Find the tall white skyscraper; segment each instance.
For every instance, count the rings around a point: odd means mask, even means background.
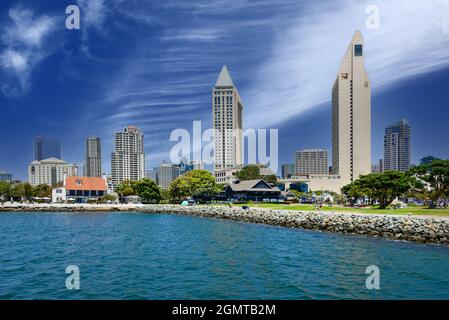
[[[385,128],[384,145],[384,171],[392,170],[405,172],[410,168],[411,162],[411,127],[407,121],[408,120],[402,120]]]
[[[126,180],[137,181],[143,179],[145,176],[145,165],[144,142],[144,136],[140,129],[133,126],[128,126],[121,132],[117,132],[115,135],[115,149],[111,156],[111,163],[112,183],[115,185],[120,184]]]
[[[243,124],[243,104],[240,98],[238,91],[233,82],[226,66],[223,66],[218,79],[213,89],[213,127],[215,132],[214,139],[214,170],[217,171],[235,168],[242,165],[243,161]]]
[[[102,177],[102,166],[101,145],[100,138],[94,137],[88,137],[86,140],[86,151],[85,160],[84,175],[87,177]]]
[[[332,132],[333,152],[332,156],[333,160],[333,174],[340,174],[343,185],[355,180],[361,175],[369,174],[371,170],[371,91],[369,78],[365,69],[364,48],[364,41],[361,33],[356,31],[347,50],[342,62],[335,82],[333,86],[332,97]]]

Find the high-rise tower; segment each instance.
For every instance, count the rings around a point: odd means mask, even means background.
[[[384,171],[393,170],[405,172],[410,168],[411,162],[411,128],[407,120],[402,120],[385,128],[384,145]]]
[[[39,161],[51,158],[61,159],[61,150],[60,141],[56,139],[51,139],[38,136],[34,140],[34,151],[35,155],[34,160]]]
[[[101,145],[100,138],[94,137],[88,137],[86,140],[86,149],[85,162],[84,175],[88,177],[102,177],[102,166]]]
[[[215,132],[214,137],[214,170],[216,171],[234,168],[242,165],[243,161],[243,126],[242,124],[243,104],[240,98],[238,91],[233,82],[226,66],[223,66],[218,79],[213,89],[213,127]]]
[[[145,165],[144,142],[144,136],[140,129],[133,126],[128,126],[121,132],[117,132],[115,135],[115,149],[111,156],[111,163],[112,183],[115,185],[120,184],[126,180],[137,181],[143,179],[145,176]]]
[[[333,86],[332,97],[332,132],[333,152],[332,156],[333,162],[333,173],[341,176],[343,185],[355,180],[361,175],[369,174],[371,170],[371,91],[369,78],[365,69],[364,42],[362,35],[360,31],[356,31],[352,39],[341,64],[339,70],[336,80]]]

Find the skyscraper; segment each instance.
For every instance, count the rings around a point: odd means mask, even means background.
[[[318,149],[306,149],[295,152],[295,166],[297,175],[313,175],[311,174],[325,175],[329,174],[328,154],[328,150]]]
[[[243,104],[240,98],[238,91],[233,82],[226,66],[223,66],[218,79],[213,89],[213,117],[214,139],[214,170],[217,171],[234,168],[242,165],[243,161],[243,139],[242,124]]]
[[[420,159],[420,165],[426,165],[432,163],[432,162],[437,160],[441,160],[441,159],[434,156],[427,156]]]
[[[112,182],[114,185],[121,184],[124,180],[138,181],[145,177],[145,165],[144,142],[144,136],[140,129],[133,126],[128,126],[121,132],[117,132],[115,135],[115,147],[114,151],[111,155],[111,164]]]
[[[384,144],[384,171],[392,170],[404,172],[410,168],[411,160],[411,128],[407,120],[404,119],[391,125],[385,129]]]
[[[61,152],[60,141],[55,139],[51,139],[38,136],[34,138],[34,151],[35,155],[34,160],[39,161],[51,158],[61,159]]]
[[[156,169],[157,173],[158,182],[159,186],[163,189],[168,189],[170,185],[170,183],[178,177],[180,176],[180,167],[176,165],[172,165],[164,163],[160,165],[160,167]]]
[[[352,39],[340,66],[339,71],[332,90],[332,139],[333,149],[332,160],[333,174],[337,174],[341,176],[343,185],[357,179],[360,175],[369,174],[371,170],[371,95],[370,82],[364,64],[364,41],[360,31],[356,31]]]
[[[285,179],[290,179],[291,177],[295,175],[295,164],[291,163],[287,164],[283,164],[282,167],[282,178]]]
[[[84,175],[87,177],[102,177],[102,166],[101,145],[100,138],[94,137],[88,137],[86,140],[86,147]]]
[[[5,182],[11,182],[12,180],[12,174],[7,172],[0,171],[0,182],[4,181]]]

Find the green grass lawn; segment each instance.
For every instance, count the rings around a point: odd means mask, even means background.
[[[335,206],[329,207],[331,206],[324,205],[321,211],[336,211],[373,214],[396,214],[409,215],[407,214],[416,215],[443,216],[449,217],[449,209],[429,209],[426,207],[410,207],[402,209],[378,209],[375,207],[355,208]],[[246,204],[250,207],[259,208],[268,208],[278,210],[282,210],[315,211],[315,206],[307,204],[289,204],[267,203],[260,203],[256,204]],[[242,204],[236,204],[232,206],[242,206]]]

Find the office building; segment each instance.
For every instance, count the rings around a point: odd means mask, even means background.
[[[33,186],[44,184],[51,186],[55,186],[63,183],[65,177],[76,176],[78,175],[78,168],[76,164],[69,164],[62,160],[54,158],[50,158],[39,161],[35,160],[29,165],[28,172],[28,179],[29,183]]]
[[[1,181],[6,182],[12,182],[12,174],[7,172],[0,171],[0,183]]]
[[[243,104],[240,98],[238,91],[233,82],[226,66],[223,66],[218,79],[213,89],[213,118],[214,140],[214,170],[217,171],[233,168],[239,166],[243,163],[243,117]]]
[[[357,30],[352,39],[340,66],[338,74],[333,86],[332,95],[332,160],[333,174],[337,174],[341,176],[342,186],[355,180],[361,175],[369,174],[371,170],[371,93],[370,82],[365,67],[364,41],[361,33]]]
[[[52,158],[61,159],[61,150],[60,141],[55,139],[51,139],[37,136],[34,140],[34,151],[35,155],[34,160],[40,161],[46,159]]]
[[[85,159],[84,176],[89,177],[102,177],[102,166],[101,145],[100,138],[94,137],[90,137],[86,139],[86,150]]]
[[[141,180],[145,175],[145,165],[144,142],[144,136],[140,129],[133,126],[128,126],[121,132],[117,132],[115,135],[115,148],[111,155],[111,165],[112,183],[116,186],[126,180],[135,181]]]
[[[324,175],[329,174],[328,151],[323,149],[306,149],[295,152],[295,161],[296,175],[312,175],[310,174],[319,175]]]
[[[295,164],[283,164],[282,167],[281,172],[282,170],[282,178],[284,179],[288,179],[295,175],[296,171],[295,168]]]
[[[156,170],[157,172],[158,185],[163,189],[168,189],[170,185],[171,182],[180,176],[181,172],[179,166],[164,163]]]
[[[402,120],[393,124],[385,129],[384,144],[384,170],[387,171],[391,170],[405,172],[410,168],[411,162],[411,128],[407,120]]]
[[[432,163],[432,162],[437,160],[441,160],[442,159],[432,156],[427,156],[420,159],[420,165],[426,165]]]
[[[145,177],[153,181],[157,184],[158,184],[157,170],[146,170],[145,173]]]

